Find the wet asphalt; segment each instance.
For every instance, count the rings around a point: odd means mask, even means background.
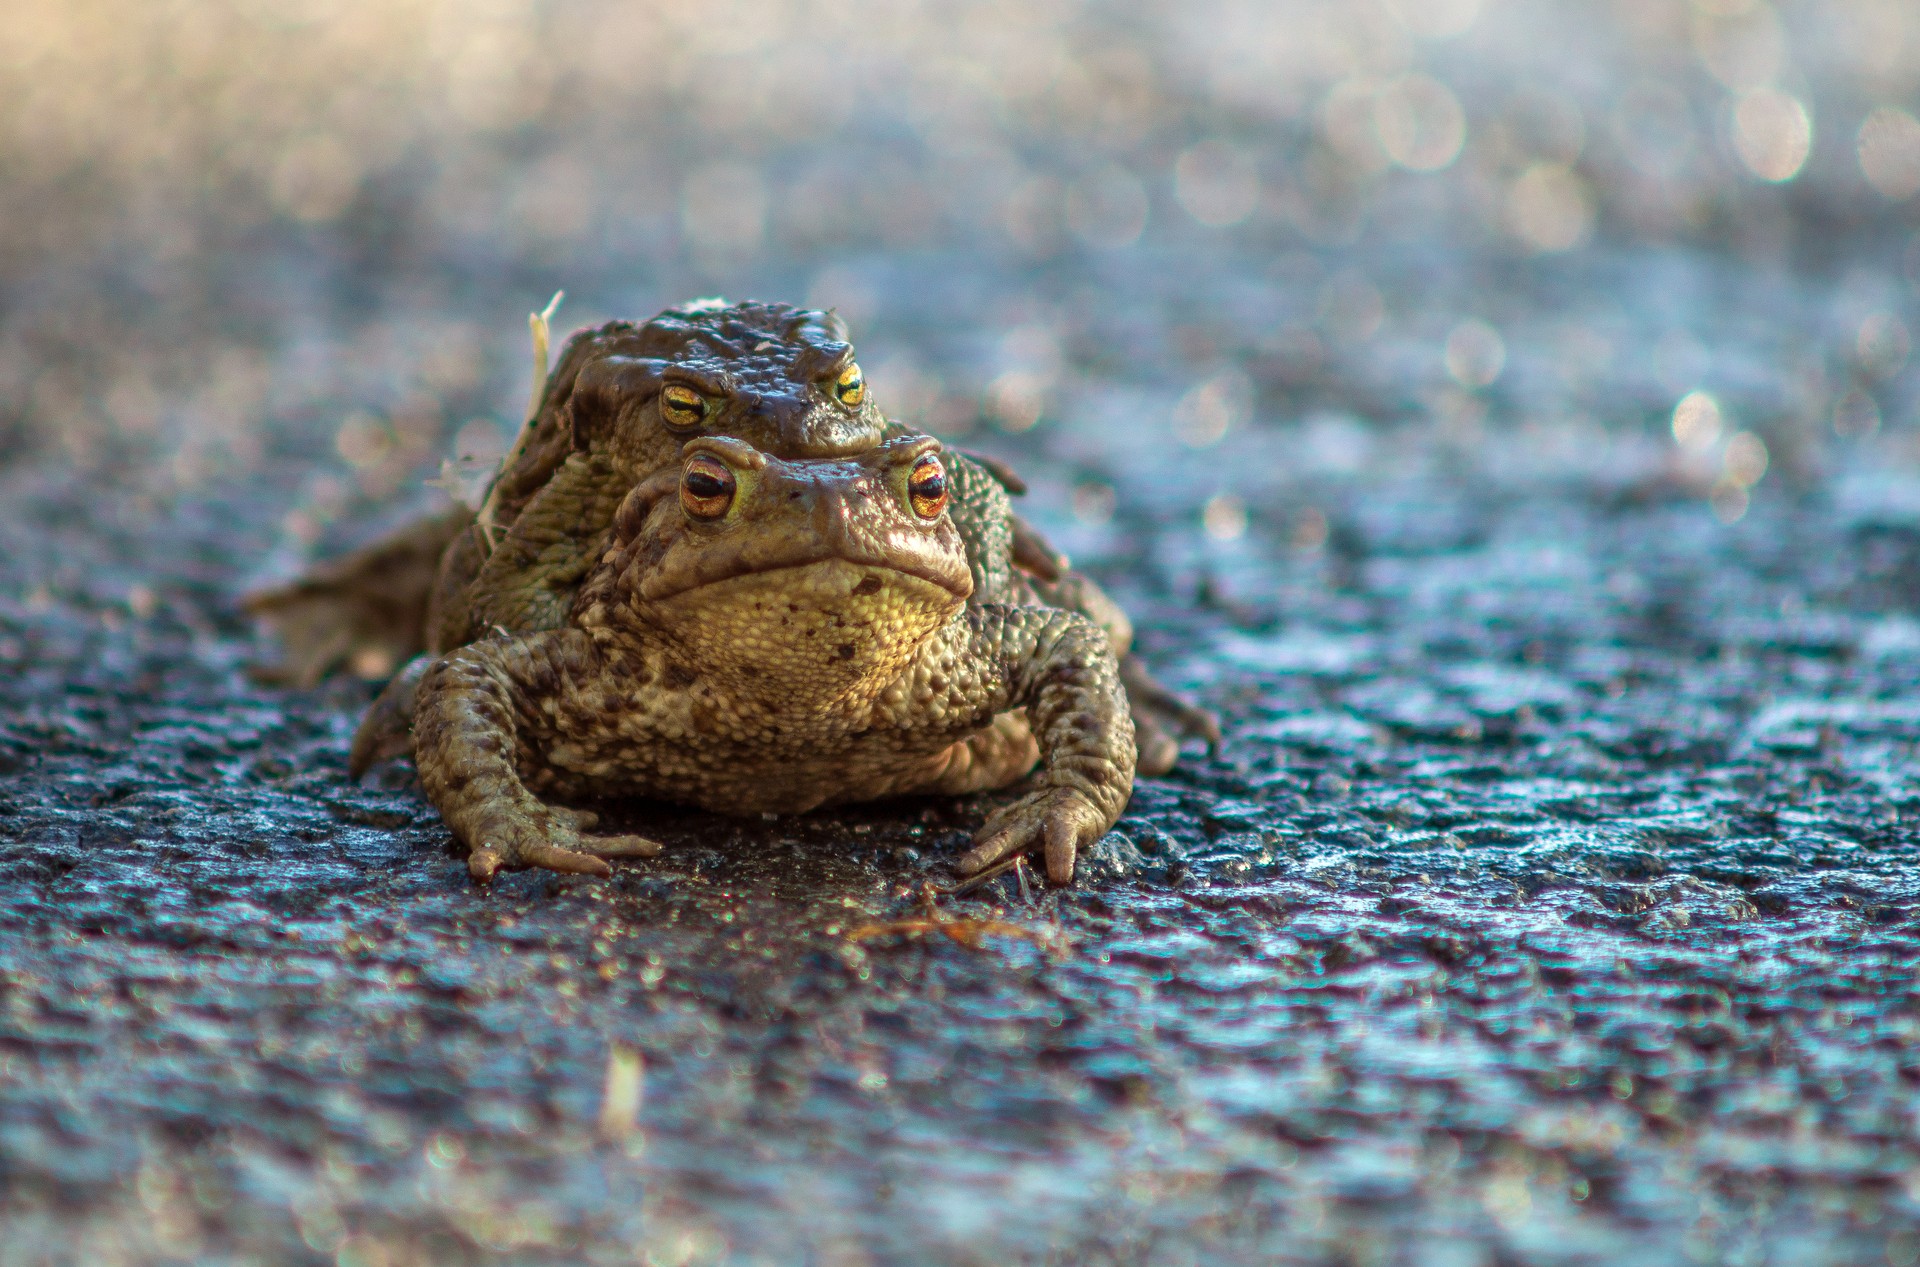
[[[52,1264],[875,1264],[1912,1267],[1920,1244],[1920,376],[1910,367],[1920,263],[1905,167],[1857,139],[1920,45],[1905,11],[1729,4],[959,6],[896,20],[762,3],[734,27],[667,6],[509,5],[346,5],[354,21],[206,5],[78,26],[38,1],[0,60],[13,111],[0,139],[0,1267]],[[1221,714],[1226,743],[1148,781],[1069,889],[1004,879],[923,910],[992,800],[912,801],[745,822],[655,804],[605,807],[668,848],[604,881],[517,872],[481,890],[403,764],[350,784],[345,753],[373,683],[275,684],[239,596],[443,502],[500,450],[527,394],[524,314],[564,286],[560,331],[713,293],[840,306],[882,406],[1025,474],[1024,512],[1129,607],[1154,670]]]
[[[1145,782],[1073,887],[1021,893],[1011,876],[941,908],[947,917],[1005,919],[1046,938],[848,937],[862,925],[912,917],[984,811],[983,801],[911,802],[747,823],[654,805],[616,811],[669,846],[605,882],[521,872],[479,890],[403,765],[352,787],[342,765],[365,685],[273,688],[248,671],[263,653],[232,608],[283,505],[249,487],[149,508],[99,499],[98,484],[33,467],[9,480],[0,801],[0,1262],[1408,1262],[1909,1262],[1920,1172],[1915,1132],[1919,654],[1920,482],[1854,452],[1816,479],[1784,477],[1729,525],[1650,435],[1582,451],[1513,429],[1500,460],[1477,463],[1413,424],[1353,438],[1327,420],[1252,431],[1120,479],[1110,520],[1073,519],[1071,438],[1000,437],[996,447],[1035,473],[1034,513],[1131,603],[1155,664],[1226,718],[1226,746]],[[1198,476],[1234,450],[1304,458],[1257,465],[1240,535],[1209,534]]]

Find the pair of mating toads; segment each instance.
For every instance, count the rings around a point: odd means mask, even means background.
[[[1030,792],[990,816],[957,866],[966,874],[1040,845],[1054,883],[1071,881],[1076,854],[1112,826],[1127,802],[1135,773],[1170,769],[1181,733],[1217,740],[1214,720],[1153,682],[1131,653],[1126,616],[1013,513],[1007,494],[1024,491],[1012,473],[887,421],[870,395],[837,316],[775,305],[699,301],[637,325],[617,321],[569,340],[482,506],[419,525],[249,603],[287,639],[293,673],[311,679],[353,654],[416,655],[375,701],[353,742],[351,772],[411,751],[426,793],[464,844],[476,879],[517,864],[605,875],[607,857],[657,853],[643,837],[586,835],[595,815],[547,801],[642,795],[728,813],[786,812],[910,793],[959,794],[1007,786],[1040,767]]]

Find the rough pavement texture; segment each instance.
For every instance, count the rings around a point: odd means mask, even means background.
[[[1920,777],[1920,448],[1910,356],[1916,255],[1896,147],[1860,155],[1861,119],[1913,81],[1920,25],[1902,6],[1499,4],[1370,4],[983,6],[878,25],[770,5],[725,31],[663,5],[601,30],[605,5],[341,6],[354,21],[205,6],[81,26],[38,2],[0,37],[0,76],[21,106],[0,130],[0,536],[0,1263],[937,1263],[1406,1265],[1915,1263],[1920,1260]],[[1064,942],[849,937],[865,923],[913,917],[988,803],[914,802],[769,822],[624,806],[668,850],[603,882],[518,873],[479,891],[402,767],[343,779],[362,682],[297,693],[259,682],[234,596],[419,505],[441,456],[499,441],[527,392],[519,314],[569,287],[561,329],[709,292],[843,303],[880,401],[1016,464],[1035,486],[1024,508],[1130,606],[1155,667],[1223,712],[1226,748],[1149,782],[1069,891],[996,884],[942,911],[1004,920]],[[1772,185],[1798,134],[1772,83],[1812,103],[1806,172]]]
[[[73,1260],[305,1261],[368,1244],[391,1261],[669,1261],[707,1261],[728,1244],[778,1263],[858,1247],[877,1261],[1183,1261],[1474,1262],[1478,1244],[1530,1261],[1874,1262],[1916,1213],[1916,784],[1920,626],[1905,612],[1920,530],[1808,495],[1723,528],[1693,499],[1406,480],[1339,506],[1340,557],[1240,565],[1237,582],[1288,595],[1283,617],[1226,604],[1155,610],[1162,655],[1229,714],[1223,757],[1145,784],[1078,886],[1024,903],[1008,881],[952,909],[1062,931],[1073,948],[1055,959],[1019,943],[847,942],[855,924],[913,912],[908,892],[959,848],[980,806],[937,803],[742,825],[669,810],[635,816],[671,848],[607,884],[523,873],[478,892],[405,775],[359,790],[341,778],[358,685],[298,696],[250,684],[241,642],[201,614],[224,579],[219,562],[161,584],[151,616],[62,598],[7,601],[0,989],[0,1141],[9,1263],[64,1245]],[[145,544],[104,529],[9,529],[8,556],[54,547],[134,571],[144,551],[217,560],[249,532],[202,506]],[[609,1143],[598,1121],[612,1051],[645,1058],[637,1132]],[[66,491],[13,498],[55,520]]]

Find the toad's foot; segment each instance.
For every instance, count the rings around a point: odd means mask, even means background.
[[[1120,677],[1127,694],[1136,737],[1138,773],[1151,776],[1164,775],[1177,764],[1181,738],[1204,739],[1211,755],[1223,740],[1217,716],[1154,679],[1137,656],[1127,655],[1120,660]]]
[[[1111,816],[1102,812],[1085,795],[1071,788],[1056,787],[1034,792],[992,814],[974,839],[974,846],[954,864],[962,875],[971,875],[1011,855],[1044,845],[1048,876],[1052,884],[1071,884],[1078,852],[1092,845],[1106,830]]]
[[[531,810],[500,810],[489,814],[473,833],[475,843],[468,860],[470,874],[478,881],[489,881],[501,867],[536,867],[566,873],[606,876],[612,872],[604,858],[654,856],[662,850],[660,843],[635,835],[588,837],[581,833],[599,820],[593,812],[541,805]]]

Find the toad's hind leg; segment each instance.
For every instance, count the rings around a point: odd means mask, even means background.
[[[1126,691],[1135,728],[1138,756],[1137,771],[1150,777],[1165,774],[1178,763],[1180,738],[1197,738],[1205,741],[1209,754],[1216,754],[1222,739],[1218,717],[1155,679],[1138,656],[1128,654],[1119,660],[1120,678]]]
[[[415,759],[424,789],[456,836],[469,847],[468,869],[476,880],[487,881],[502,867],[528,866],[600,876],[611,874],[605,858],[652,856],[661,845],[640,836],[586,837],[581,832],[594,821],[592,813],[548,805],[535,798],[518,775],[523,740],[510,682],[552,673],[551,656],[567,654],[578,635],[569,629],[527,638],[498,638],[469,646],[431,665],[421,684],[414,725]]]
[[[317,566],[287,585],[247,595],[241,602],[283,644],[281,663],[264,671],[271,676],[306,688],[342,666],[368,677],[381,677],[421,649],[427,608],[442,554],[473,519],[470,511],[459,509],[414,523],[351,554]]]
[[[278,637],[282,651],[281,663],[262,671],[270,677],[307,687],[343,665],[368,678],[381,678],[421,648],[428,600],[446,545],[472,523],[472,511],[457,509],[416,522],[340,559],[319,564],[286,586],[258,591],[242,598],[242,606]]]

